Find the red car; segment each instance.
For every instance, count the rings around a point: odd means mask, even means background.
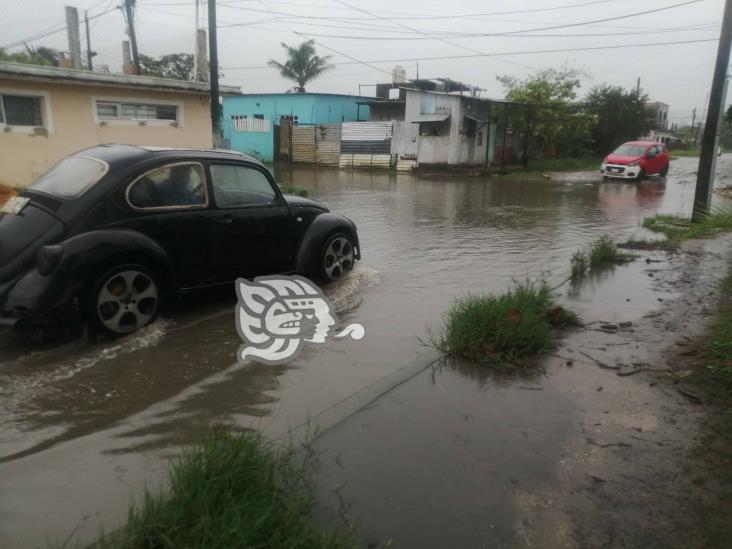
[[[600,170],[604,177],[640,180],[649,175],[658,174],[662,177],[666,177],[669,167],[669,155],[665,144],[649,141],[632,141],[623,144],[605,158],[601,166]]]

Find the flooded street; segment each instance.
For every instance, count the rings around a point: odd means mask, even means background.
[[[191,300],[140,332],[116,341],[35,343],[2,333],[0,340],[0,547],[45,545],[48,540],[88,540],[103,524],[107,532],[125,518],[129,501],[148,482],[159,482],[167,459],[186,444],[194,443],[215,421],[254,427],[276,437],[402,368],[427,350],[422,342],[454,298],[470,292],[501,292],[516,278],[543,276],[553,285],[567,278],[571,254],[604,234],[619,242],[649,236],[639,223],[653,213],[689,214],[693,197],[697,158],[673,160],[668,178],[634,183],[603,181],[596,173],[542,178],[470,178],[285,167],[276,171],[278,181],[308,188],[309,195],[357,222],[364,258],[347,279],[324,289],[338,309],[341,325],[359,321],[367,331],[363,341],[335,340],[307,347],[295,361],[283,366],[235,363],[240,341],[234,325],[234,294]],[[559,531],[569,518],[563,514],[530,515],[543,506],[557,476],[587,449],[564,444],[580,423],[589,432],[605,411],[613,409],[613,398],[630,390],[614,372],[560,367],[566,357],[583,360],[572,348],[589,342],[580,333],[549,369],[553,376],[506,381],[465,366],[428,370],[322,436],[324,487],[351,481],[345,493],[364,525],[359,531],[370,541],[381,542],[417,528],[435,505],[456,505],[454,514],[443,517],[445,538],[460,546],[517,546],[529,540],[563,544],[561,536],[549,540],[526,532],[540,531],[542,519]],[[653,314],[681,295],[678,283],[682,266],[658,255],[655,275],[648,275],[648,264],[637,261],[576,288],[561,288],[562,299],[588,321],[647,323],[627,355],[637,361],[652,361],[665,328],[654,325]],[[683,434],[651,415],[639,423],[637,413],[628,427],[652,432],[672,449]],[[704,268],[725,269],[724,252],[712,248],[699,262],[697,281],[704,290]],[[716,164],[722,183],[731,183],[732,159],[727,154]],[[455,489],[435,493],[419,464]],[[618,342],[613,334],[593,334],[592,344],[606,349]],[[411,546],[440,546],[427,530],[411,539]],[[640,403],[660,398],[637,386],[632,390]],[[594,410],[578,396],[587,390],[600,396]],[[404,477],[405,467],[389,470],[394,461],[413,465],[411,476]],[[451,451],[433,443],[442,435],[449,438]],[[458,513],[457,508],[473,508],[473,517]],[[586,507],[600,500],[583,495]],[[340,452],[346,469],[333,463]],[[326,506],[335,499],[323,488]],[[389,487],[400,489],[384,500]],[[613,441],[617,432],[601,433]],[[653,543],[658,537],[632,541]]]

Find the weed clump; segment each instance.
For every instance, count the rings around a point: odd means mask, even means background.
[[[664,234],[671,243],[678,244],[688,239],[708,236],[718,232],[732,231],[732,208],[718,208],[703,216],[699,222],[693,224],[690,219],[669,215],[657,215],[653,217],[644,219],[642,226],[652,231]]]
[[[97,543],[96,547],[125,548],[210,548],[255,547],[331,548],[348,546],[346,536],[341,533],[328,533],[318,530],[309,523],[309,514],[315,502],[310,480],[314,458],[304,458],[299,465],[292,450],[281,451],[255,432],[232,433],[219,426],[208,434],[202,444],[187,452],[171,466],[169,473],[169,490],[164,493],[146,492],[142,504],[131,506],[126,524],[120,529]]]
[[[292,185],[284,185],[280,184],[279,187],[283,194],[289,194],[298,196],[303,197],[307,197],[309,193],[307,189],[300,187]]]
[[[583,278],[588,271],[602,269],[614,265],[626,263],[632,259],[632,256],[619,251],[617,246],[608,236],[604,236],[592,243],[587,251],[579,251],[574,254],[571,259],[571,279],[574,283]]]
[[[444,316],[442,334],[432,342],[438,350],[447,355],[463,357],[475,361],[492,363],[496,365],[521,365],[520,360],[540,353],[554,347],[556,338],[555,327],[565,327],[578,324],[577,316],[554,303],[550,289],[544,281],[538,282],[515,282],[513,288],[501,295],[472,295],[456,300]]]

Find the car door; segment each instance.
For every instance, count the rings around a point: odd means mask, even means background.
[[[170,262],[179,286],[184,289],[213,283],[215,273],[211,267],[210,234],[212,212],[204,164],[194,161],[178,161],[162,164],[139,175],[125,187],[124,200],[131,214],[114,226],[136,230],[148,236],[162,247]]]
[[[229,281],[241,277],[252,277],[289,271],[293,262],[293,223],[288,206],[268,172],[264,169],[252,164],[235,162],[211,161],[208,166],[215,209],[212,227],[214,257],[220,281]]]
[[[654,150],[651,171],[646,173],[656,173],[660,172],[663,165],[663,145],[657,145],[652,149]]]
[[[657,166],[658,161],[657,156],[657,146],[650,146],[645,153],[646,157],[646,162],[645,171],[646,175],[650,175],[655,173],[658,171]]]

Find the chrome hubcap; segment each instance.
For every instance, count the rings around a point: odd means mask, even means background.
[[[100,320],[109,330],[119,333],[129,333],[147,324],[155,314],[158,304],[158,290],[152,279],[144,273],[134,270],[128,270],[115,274],[105,282],[100,291],[97,300],[97,313]]]
[[[324,266],[327,276],[332,280],[338,279],[353,268],[354,258],[354,250],[352,244],[344,237],[337,237],[330,242],[326,250],[324,260]]]

